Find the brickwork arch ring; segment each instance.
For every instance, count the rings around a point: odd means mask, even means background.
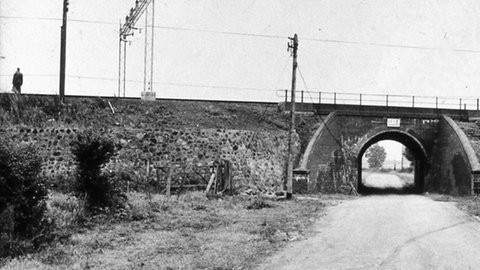
[[[427,158],[428,157],[427,152],[420,140],[410,133],[400,130],[383,130],[369,136],[364,137],[357,143],[357,147],[354,150],[357,155],[358,182],[357,184],[359,192],[366,190],[362,183],[362,157],[366,150],[372,145],[383,140],[391,140],[396,141],[406,146],[412,153],[415,157],[415,185],[414,192],[419,193],[423,192],[424,187]]]

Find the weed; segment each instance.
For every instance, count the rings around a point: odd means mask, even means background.
[[[277,229],[271,224],[266,222],[262,223],[261,228],[259,232],[261,239],[266,240],[267,240],[271,243],[275,242],[274,241],[274,237],[277,231]]]
[[[256,210],[265,208],[269,208],[274,207],[266,201],[266,199],[261,196],[256,196],[250,204],[246,206],[246,209],[251,210]]]
[[[252,199],[244,197],[224,197],[217,200],[207,200],[202,192],[192,192],[181,195],[178,199],[153,193],[151,198],[142,193],[128,193],[128,207],[124,208],[126,214],[138,213],[136,219],[131,216],[117,221],[110,216],[88,216],[92,226],[76,233],[69,241],[47,249],[38,255],[21,261],[15,260],[7,262],[6,269],[17,269],[27,265],[24,269],[41,269],[39,262],[54,265],[56,269],[63,269],[87,267],[94,269],[126,269],[135,268],[158,269],[251,269],[265,256],[299,235],[303,235],[302,230],[312,221],[315,214],[324,204],[319,200],[296,200],[279,202],[267,201],[272,208],[267,211],[253,211],[245,209],[257,199],[257,205],[268,203],[259,198]],[[67,211],[78,208],[68,195],[53,194],[50,200],[56,200],[56,203],[49,202],[53,207]]]

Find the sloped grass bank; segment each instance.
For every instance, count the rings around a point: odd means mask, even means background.
[[[458,208],[463,211],[474,217],[479,218],[480,218],[480,198],[477,196],[457,196],[438,194],[428,194],[428,198],[429,197],[434,200],[438,201],[455,202],[457,207]]]
[[[162,195],[151,195],[140,193],[129,193],[129,205],[125,211],[118,213],[114,216],[96,216],[74,223],[75,227],[71,228],[74,219],[67,213],[76,210],[60,205],[62,200],[71,205],[68,196],[60,194],[53,195],[55,216],[66,217],[64,224],[75,231],[69,239],[58,243],[38,253],[4,262],[3,269],[252,269],[267,256],[289,241],[294,241],[306,237],[308,226],[318,217],[322,210],[331,200],[315,198],[306,200],[272,201],[257,197],[245,197],[239,196],[208,199],[199,191],[178,196],[167,197]]]

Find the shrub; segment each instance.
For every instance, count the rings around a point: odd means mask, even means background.
[[[115,147],[112,141],[104,138],[91,132],[86,133],[78,136],[78,140],[72,142],[72,152],[77,166],[76,175],[75,191],[77,196],[86,199],[86,206],[88,210],[99,210],[105,208],[112,210],[123,207],[127,197],[121,192],[119,188],[114,186],[113,180],[116,175],[102,171],[105,165],[115,153]]]
[[[55,191],[67,194],[73,192],[73,188],[75,184],[75,180],[74,177],[73,172],[69,171],[66,171],[65,173],[48,176],[45,176],[45,183],[47,186],[49,190]]]
[[[41,166],[41,161],[34,148],[28,145],[15,145],[10,141],[3,139],[0,142],[0,252],[0,256],[15,255],[15,251],[21,251],[27,244],[19,246],[19,243],[27,243],[36,247],[40,245],[43,239],[41,234],[44,234],[48,226],[44,219],[44,215],[46,208],[46,200],[48,192],[43,180],[40,176]]]
[[[266,208],[271,208],[272,206],[261,196],[256,196],[246,207],[246,209],[251,210],[256,210]]]

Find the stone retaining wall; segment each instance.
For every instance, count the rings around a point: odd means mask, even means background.
[[[141,178],[146,176],[146,165],[148,159],[151,171],[157,166],[167,167],[173,164],[181,164],[185,166],[206,165],[215,160],[221,158],[232,161],[233,167],[233,182],[236,188],[258,187],[262,189],[267,188],[281,189],[288,141],[287,132],[278,132],[216,129],[187,128],[183,129],[167,128],[154,128],[138,129],[115,127],[108,127],[97,131],[115,142],[119,149],[118,154],[106,168],[113,170],[119,170],[123,167],[135,172],[135,177]],[[43,175],[54,178],[71,174],[75,167],[70,151],[70,144],[83,129],[64,126],[46,128],[22,127],[12,127],[7,130],[14,140],[20,143],[30,143],[36,146],[43,161]],[[300,146],[297,138],[296,149]]]

